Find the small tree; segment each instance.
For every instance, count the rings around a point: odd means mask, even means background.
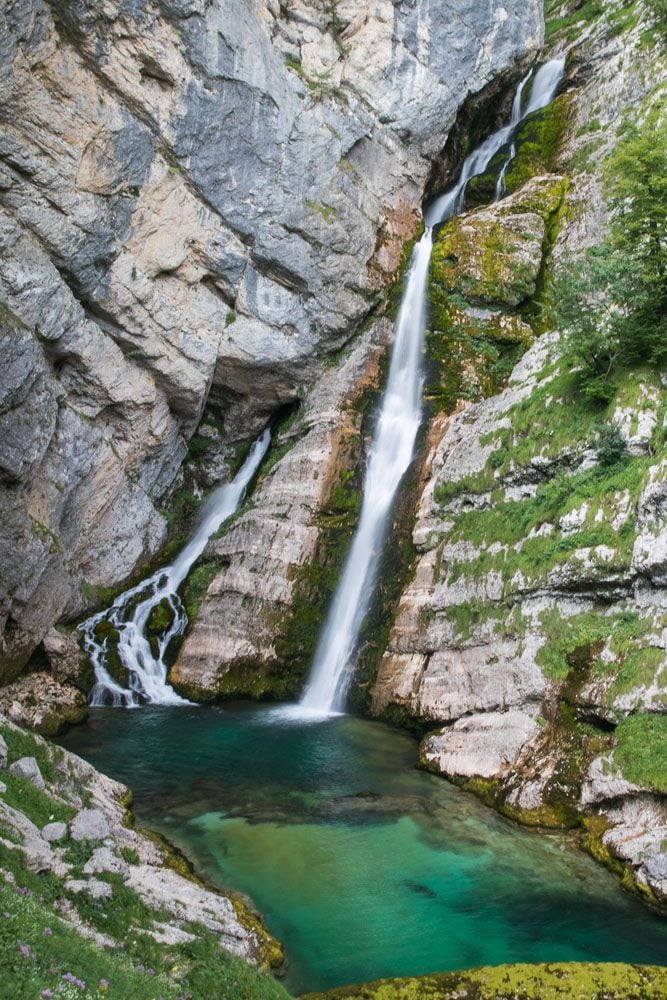
[[[614,392],[614,371],[620,365],[663,362],[667,356],[667,103],[664,99],[652,108],[640,128],[628,128],[605,165],[604,174],[613,215],[608,239],[562,271],[554,287],[556,321],[566,335],[565,355],[580,372],[582,391],[594,399],[609,400]]]
[[[596,438],[590,442],[591,447],[595,448],[599,463],[604,466],[613,466],[627,456],[627,443],[617,423],[613,422],[601,426],[598,430]]]

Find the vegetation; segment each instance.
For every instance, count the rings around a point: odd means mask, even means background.
[[[381,981],[337,989],[309,996],[306,1000],[456,1000],[462,996],[479,1000],[593,1000],[647,1000],[667,992],[667,969],[655,966],[631,966],[618,963],[551,963],[547,965],[503,965],[443,974]]]
[[[84,867],[96,845],[86,842],[64,843],[63,861],[71,867],[67,876],[60,877],[47,870],[32,871],[15,829],[2,822],[0,834],[0,1000],[63,998],[90,1000],[106,997],[118,1000],[209,1000],[286,1000],[288,994],[270,975],[262,973],[220,948],[217,936],[198,924],[186,925],[194,939],[173,945],[159,943],[149,933],[170,915],[151,907],[117,875],[102,873],[95,876],[112,887],[111,897],[101,902],[67,887],[67,878],[82,879]],[[10,762],[25,756],[35,757],[48,784],[45,792],[2,772],[7,791],[1,796],[6,804],[22,812],[39,827],[52,820],[70,820],[75,810],[54,794],[69,781],[63,752],[14,727],[3,725],[0,730],[8,745]],[[122,855],[129,865],[139,861],[136,851],[126,847]],[[109,942],[107,948],[89,938],[94,930]],[[76,923],[85,926],[87,937],[76,930]]]
[[[604,174],[613,214],[609,237],[603,244],[588,251],[584,258],[563,269],[556,284],[556,321],[566,335],[565,360],[579,370],[580,390],[592,401],[608,401],[615,393],[623,367],[644,363],[659,365],[667,359],[667,238],[665,224],[665,207],[667,203],[667,100],[663,98],[652,106],[641,126],[627,127],[623,137],[605,165]]]
[[[618,725],[615,734],[618,740],[618,744],[614,751],[613,760],[620,768],[626,779],[644,788],[651,789],[663,794],[667,794],[667,768],[664,764],[667,760],[667,714],[642,714],[631,715]]]

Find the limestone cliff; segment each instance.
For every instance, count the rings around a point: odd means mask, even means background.
[[[598,20],[569,30],[584,36],[569,54],[566,91],[532,127],[532,136],[508,176],[512,195],[504,202],[457,219],[440,234],[432,271],[433,345],[455,344],[455,352],[442,357],[435,390],[460,400],[434,451],[429,482],[420,497],[413,539],[418,555],[413,577],[402,597],[372,693],[372,711],[379,716],[415,720],[427,733],[421,745],[422,764],[478,792],[509,815],[534,825],[584,826],[584,844],[635,885],[651,903],[667,899],[667,596],[664,589],[666,532],[665,373],[645,365],[625,371],[609,404],[592,408],[577,391],[577,378],[563,361],[559,331],[542,334],[514,368],[505,391],[486,399],[499,363],[526,319],[539,334],[546,324],[533,294],[557,268],[600,240],[607,222],[600,166],[628,122],[641,122],[667,79],[667,65],[657,36],[652,38],[650,77],[642,72],[650,13],[646,7],[631,16],[621,4],[609,6]],[[617,427],[628,453],[623,463],[605,464],[598,427]],[[546,168],[557,173],[522,181]]]
[[[97,601],[99,588],[118,584],[165,542],[165,520],[157,506],[175,478],[206,404],[223,431],[226,454],[250,439],[279,404],[301,398],[322,370],[324,358],[349,338],[396,270],[403,245],[416,229],[425,181],[463,101],[534,55],[542,36],[541,2],[475,0],[465,15],[458,5],[377,0],[374,4],[217,0],[66,2],[8,0],[0,15],[0,331],[5,359],[0,384],[0,621],[2,625],[1,679],[12,680],[53,623],[76,615]]]

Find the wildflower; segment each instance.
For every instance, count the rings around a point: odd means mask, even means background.
[[[48,1000],[54,996],[53,992],[48,988],[45,989],[40,992],[40,996],[45,999],[43,1000]]]
[[[51,936],[53,932],[51,928],[47,926],[43,930],[43,934],[46,936]]]
[[[150,968],[146,970],[148,976],[154,976],[155,974],[155,970],[154,970],[151,968]]]
[[[20,945],[19,948],[20,952],[23,957],[29,957],[30,953],[30,947],[26,945]]]
[[[3,915],[3,918],[8,919],[9,919],[10,915],[11,914],[7,911],[4,911],[2,915]]]
[[[139,963],[137,966],[137,970],[140,972],[143,972],[145,967],[143,963]]]
[[[99,988],[101,991],[105,991],[108,989],[109,985],[109,981],[103,978],[99,982]]]

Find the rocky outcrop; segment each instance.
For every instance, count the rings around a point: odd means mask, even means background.
[[[516,365],[503,392],[480,400],[494,386],[473,374],[485,370],[483,357],[457,384],[459,404],[441,435],[418,509],[413,539],[418,558],[413,578],[403,594],[372,693],[372,710],[378,716],[416,720],[427,732],[421,747],[422,764],[476,791],[507,814],[531,824],[586,827],[584,843],[654,905],[665,902],[667,686],[667,597],[663,589],[667,518],[662,417],[667,400],[662,373],[645,369],[627,373],[605,412],[582,404],[573,375],[563,363],[558,331],[540,336]],[[459,315],[469,337],[490,338],[478,324],[490,308],[509,310],[518,322],[531,317],[524,308],[550,269],[601,239],[606,217],[599,167],[604,153],[614,147],[621,115],[631,109],[639,116],[650,86],[667,75],[664,59],[656,57],[651,84],[636,77],[643,23],[629,22],[624,35],[602,15],[570,58],[570,80],[580,84],[543,115],[543,132],[565,134],[560,147],[548,155],[562,173],[522,184],[506,202],[455,219],[439,236],[432,277],[436,329],[446,330]],[[596,443],[600,423],[616,424],[625,441],[628,456],[620,466],[606,465]],[[542,214],[543,229],[534,218],[536,207],[548,192],[559,193]],[[533,326],[541,333],[542,316],[533,309]],[[563,128],[562,109],[568,108],[569,125]],[[446,354],[439,377],[446,378]]]
[[[179,691],[201,700],[240,695],[284,697],[296,694],[318,631],[325,595],[316,570],[331,561],[329,592],[341,555],[327,551],[330,530],[348,542],[350,516],[356,513],[355,470],[359,468],[364,394],[377,387],[380,374],[380,359],[392,329],[388,320],[377,320],[338,365],[324,374],[312,390],[302,412],[278,441],[277,462],[264,474],[242,512],[209,543],[202,558],[214,573],[169,678]]]
[[[73,616],[96,601],[95,588],[118,584],[164,543],[166,522],[156,507],[173,481],[208,399],[229,443],[249,440],[278,405],[301,397],[322,369],[323,359],[348,339],[397,268],[403,244],[415,232],[425,179],[463,100],[535,52],[542,33],[541,3],[476,1],[468,19],[452,15],[448,8],[381,1],[360,12],[357,3],[277,4],[274,0],[105,4],[12,0],[3,11],[0,70],[0,334],[6,361],[0,385],[0,562],[1,680],[12,681],[53,622]]]
[[[130,794],[125,786],[103,775],[75,755],[47,743],[38,736],[30,736],[0,716],[0,726],[9,747],[9,769],[0,771],[7,784],[0,796],[0,844],[4,850],[0,871],[1,883],[17,884],[17,864],[50,879],[56,905],[51,904],[51,919],[71,924],[78,932],[108,947],[124,949],[129,932],[148,935],[161,944],[187,943],[211,934],[226,951],[260,965],[278,965],[282,957],[280,946],[268,934],[245,902],[209,888],[192,876],[186,877],[186,867],[159,839],[132,828],[127,810]],[[122,942],[107,936],[101,937],[86,920],[86,906],[76,904],[78,895],[110,900],[120,892],[127,915]],[[38,797],[24,795],[21,787],[28,780],[38,789]],[[28,741],[35,756],[16,759]],[[60,817],[56,822],[42,822],[49,812]],[[132,926],[131,921],[144,921]]]

